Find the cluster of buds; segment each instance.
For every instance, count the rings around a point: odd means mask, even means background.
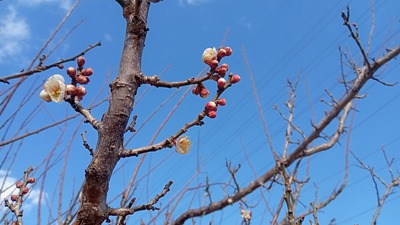
[[[10,196],[10,200],[14,202],[18,201],[18,200],[20,197],[22,201],[22,197],[28,193],[30,189],[27,186],[27,184],[31,184],[35,183],[36,179],[32,177],[29,177],[26,181],[26,183],[24,183],[21,181],[17,181],[15,185],[17,186],[15,187],[19,189],[19,195],[14,194]]]
[[[232,47],[220,47],[217,52],[216,48],[208,48],[204,50],[202,57],[202,61],[210,67],[211,77],[212,80],[216,81],[218,90],[220,94],[227,88],[233,84],[240,82],[240,76],[232,73],[228,75],[228,79],[224,79],[229,69],[229,65],[226,63],[219,65],[222,58],[232,55]],[[222,98],[213,101],[211,101],[206,104],[205,109],[206,115],[211,118],[215,118],[218,105],[224,106],[226,104],[226,100]],[[209,93],[208,89],[201,82],[200,84],[193,88],[192,93],[196,95],[200,95],[200,97],[204,98],[208,97]]]
[[[87,85],[90,81],[89,77],[93,74],[93,68],[84,68],[85,63],[86,61],[84,57],[77,57],[77,68],[72,67],[68,67],[66,71],[67,75],[71,78],[71,84],[66,84],[63,76],[59,74],[55,74],[48,79],[44,85],[40,96],[44,101],[48,102],[53,101],[58,103],[64,101],[68,95],[72,97],[76,97],[81,101],[86,94],[86,89],[83,85]]]
[[[195,95],[200,95],[201,98],[206,98],[208,97],[210,93],[208,89],[204,86],[205,85],[201,83],[199,84],[195,87],[192,89],[192,93]]]
[[[226,99],[224,98],[220,98],[215,101],[210,101],[205,104],[205,109],[206,115],[210,118],[215,118],[216,116],[216,111],[217,113],[218,106],[225,106],[226,104]]]

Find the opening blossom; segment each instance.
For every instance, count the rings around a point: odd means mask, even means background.
[[[217,51],[216,51],[215,47],[213,48],[208,48],[204,50],[202,57],[203,62],[207,64],[209,64],[212,60],[216,59],[217,55]]]
[[[191,142],[188,138],[187,136],[180,136],[176,141],[176,152],[180,154],[187,154],[189,151],[191,146]]]
[[[64,101],[66,85],[65,85],[63,76],[59,75],[60,74],[56,74],[48,78],[48,79],[44,85],[43,88],[42,93],[41,91],[40,96],[44,101],[48,102],[53,101],[58,103]]]

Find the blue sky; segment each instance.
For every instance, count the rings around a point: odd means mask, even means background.
[[[273,108],[275,104],[286,114],[284,103],[288,98],[287,80],[299,80],[296,96],[294,123],[307,134],[311,131],[310,121],[318,121],[329,108],[321,99],[329,100],[324,88],[338,98],[344,93],[344,87],[337,82],[340,77],[340,61],[339,46],[351,55],[355,62],[362,65],[362,58],[344,26],[340,13],[349,5],[351,9],[351,20],[358,24],[361,41],[366,45],[371,26],[371,9],[369,1],[308,1],[178,0],[165,0],[151,6],[149,18],[149,31],[143,58],[143,72],[147,75],[162,74],[162,78],[168,81],[181,80],[198,75],[206,68],[200,59],[204,48],[220,46],[226,36],[224,44],[233,47],[234,54],[225,60],[231,71],[241,75],[242,80],[226,92],[227,106],[219,108],[216,120],[205,119],[205,126],[192,128],[187,134],[191,138],[193,146],[189,155],[180,155],[169,149],[147,155],[139,173],[135,195],[138,203],[144,203],[157,194],[170,179],[175,181],[169,194],[161,201],[162,206],[178,195],[184,186],[193,187],[204,184],[207,176],[211,183],[229,182],[229,174],[225,166],[226,158],[234,165],[242,164],[237,175],[240,185],[245,186],[254,178],[252,166],[259,177],[274,164],[263,130],[242,50],[246,52],[274,148],[280,153],[284,143],[286,123]],[[108,96],[107,82],[115,77],[118,67],[125,29],[120,6],[114,1],[82,0],[76,9],[44,53],[48,53],[76,24],[81,23],[45,62],[51,62],[74,55],[100,40],[103,45],[86,54],[87,64],[96,71],[87,87],[88,93],[82,103],[87,106]],[[59,179],[66,153],[69,152],[63,196],[64,209],[72,193],[78,189],[84,176],[84,170],[92,158],[82,146],[80,133],[87,129],[87,140],[94,148],[97,135],[88,124],[82,124],[81,116],[66,123],[27,138],[10,146],[2,147],[0,153],[7,161],[2,165],[1,172],[11,169],[11,178],[6,183],[13,183],[29,165],[39,166],[34,175],[39,177],[46,167],[41,163],[54,148],[51,161],[54,165],[45,180],[45,195],[50,206],[57,203]],[[7,75],[27,68],[30,62],[74,2],[53,0],[2,0],[0,4],[0,76]],[[396,157],[392,166],[395,173],[399,169],[398,150],[400,146],[398,108],[400,91],[398,86],[386,87],[376,82],[370,82],[362,91],[367,98],[359,100],[350,139],[350,150],[389,182],[390,178],[380,149],[384,147],[389,157]],[[53,69],[31,77],[24,84],[0,119],[1,125],[11,116],[24,98],[33,96],[15,117],[10,128],[0,130],[2,141],[27,131],[31,131],[74,114],[67,104],[43,103],[38,96],[42,82],[55,73],[66,75],[64,70]],[[318,214],[321,224],[328,224],[334,217],[337,224],[366,224],[370,222],[377,203],[373,183],[368,173],[359,168],[354,157],[349,157],[349,182],[343,193],[332,203]],[[318,199],[323,200],[343,181],[345,149],[347,138],[346,133],[331,150],[310,158],[310,180],[301,194],[301,203],[307,207],[315,198],[315,183],[318,188]],[[384,0],[373,3],[375,22],[370,57],[375,59],[385,54],[385,48],[398,46],[400,39],[400,3],[396,0]],[[184,123],[194,119],[207,101],[189,93],[155,140],[162,141],[182,127]],[[174,95],[127,145],[127,149],[148,145],[163,120],[186,91],[185,86]],[[138,116],[136,128],[140,127],[149,115],[176,90],[151,88],[135,106],[133,114]],[[109,200],[120,193],[127,184],[139,158],[121,159],[110,188]],[[241,224],[239,206],[235,204],[224,211],[196,220],[206,225],[211,220],[218,224]],[[264,202],[259,200],[261,192],[257,191],[247,198],[248,204],[254,206],[252,224],[267,224],[271,219]],[[396,192],[390,196],[382,211],[378,223],[389,224],[394,220],[400,195]],[[196,191],[189,191],[173,215],[177,216],[189,207],[197,207],[203,203],[203,188]],[[397,59],[378,72],[379,78],[388,83],[398,81],[399,63]],[[277,186],[264,194],[271,207],[275,209],[282,195],[283,187]],[[141,212],[129,219],[135,225],[142,219],[148,223],[148,217],[157,212]],[[92,110],[93,115],[99,120],[107,107],[107,102]],[[219,186],[213,186],[212,199],[219,200],[224,194]],[[25,215],[27,219],[38,217],[34,202]],[[50,211],[43,205],[41,221],[46,222]],[[300,166],[300,178],[305,176],[306,162]],[[209,81],[206,85],[213,93],[216,85]],[[23,121],[32,111],[35,116],[27,122]],[[346,65],[343,70],[351,76],[355,76]],[[300,204],[295,212],[300,213],[306,209]],[[15,152],[17,162],[11,166],[12,156]],[[144,86],[138,92],[139,97],[148,87]],[[330,135],[334,127],[329,127],[325,134]],[[8,87],[2,83],[1,93]],[[192,179],[200,166],[200,174]],[[118,206],[119,199],[110,205]],[[246,153],[251,161],[251,167],[246,158]],[[162,215],[156,224],[162,224]],[[40,178],[35,190],[40,188]],[[6,156],[9,149],[13,154]],[[152,175],[145,176],[151,169]]]

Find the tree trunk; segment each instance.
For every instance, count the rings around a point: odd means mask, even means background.
[[[109,189],[109,184],[112,173],[119,159],[118,153],[124,150],[124,132],[130,117],[133,108],[134,100],[137,90],[140,85],[139,74],[141,74],[141,62],[147,29],[146,25],[149,7],[149,2],[137,0],[135,1],[127,1],[123,7],[123,14],[126,20],[126,30],[124,46],[117,78],[110,84],[111,94],[111,98],[109,104],[109,108],[103,116],[98,132],[98,139],[95,154],[86,171],[81,196],[81,201],[75,225],[79,225],[90,224],[90,225],[101,224],[106,220],[108,216],[107,193]]]

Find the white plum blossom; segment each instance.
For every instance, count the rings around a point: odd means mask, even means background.
[[[66,93],[65,91],[66,87],[64,77],[58,74],[54,74],[56,75],[51,76],[46,82],[43,87],[43,91],[40,93],[40,97],[45,101],[50,102],[48,101],[53,101],[58,103],[64,101],[64,98]]]
[[[176,152],[180,154],[187,154],[189,151],[191,146],[191,142],[188,138],[187,136],[180,136],[176,141]]]
[[[204,50],[202,57],[203,62],[207,64],[209,64],[212,60],[216,59],[217,55],[217,52],[215,47],[213,48],[208,48]]]
[[[51,102],[51,98],[49,94],[44,90],[43,89],[40,93],[40,97],[43,101],[50,102]]]

